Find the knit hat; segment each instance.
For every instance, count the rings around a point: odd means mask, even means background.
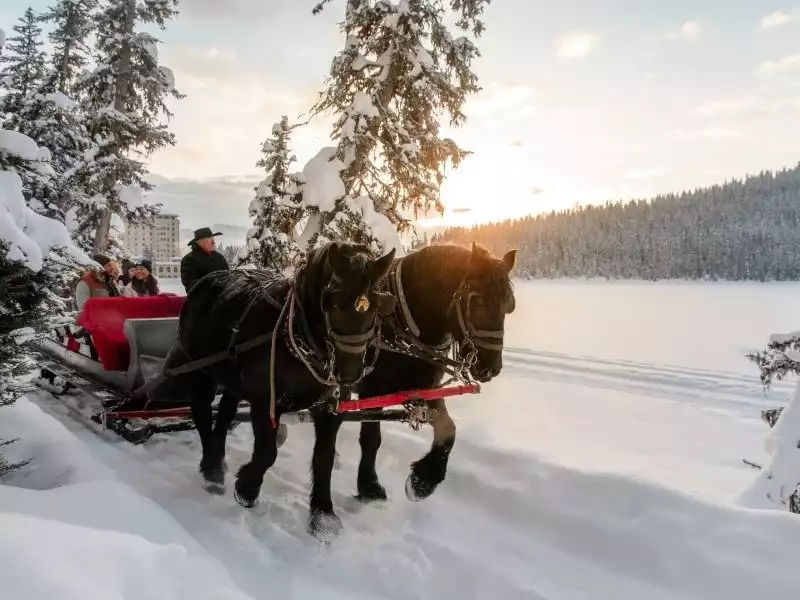
[[[122,270],[125,274],[130,269],[136,266],[136,262],[135,264],[131,259],[126,258],[122,260],[121,265]]]
[[[142,259],[135,264],[136,267],[142,267],[148,270],[148,272],[152,273],[152,263],[150,260],[146,259]]]

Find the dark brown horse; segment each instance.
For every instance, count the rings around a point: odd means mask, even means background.
[[[362,398],[409,390],[434,388],[441,383],[448,370],[447,352],[455,345],[455,360],[478,381],[487,382],[501,373],[505,316],[515,310],[515,299],[509,276],[515,262],[516,250],[509,251],[502,259],[494,258],[484,247],[473,244],[472,249],[454,245],[436,245],[424,248],[394,261],[388,279],[397,304],[392,315],[383,321],[382,344],[398,351],[382,349],[374,368],[355,388]],[[443,400],[429,403],[436,415],[432,423],[434,433],[432,446],[427,455],[412,464],[406,487],[408,498],[418,500],[428,497],[445,478],[448,459],[456,438],[456,428]],[[362,453],[357,480],[358,497],[364,502],[385,500],[387,496],[375,470],[376,456],[381,444],[380,422],[365,422],[361,424],[360,444]],[[334,456],[337,433],[342,422],[341,416],[326,412],[315,417],[316,450],[319,445],[326,445],[325,456]],[[329,525],[338,533],[341,523],[330,504],[320,500],[318,504],[326,510]]]
[[[388,278],[398,301],[392,319],[395,328],[384,327],[383,337],[391,346],[402,347],[404,339],[410,340],[414,348],[424,350],[426,358],[442,356],[452,344],[457,348],[456,356],[466,362],[470,375],[479,382],[488,382],[501,373],[505,316],[515,311],[515,299],[509,275],[515,264],[516,250],[511,250],[498,260],[483,247],[473,244],[471,249],[454,245],[435,245],[421,249],[395,261]],[[446,373],[445,365],[406,354],[383,351],[374,369],[358,386],[359,395],[366,397],[407,390],[433,388],[441,383]],[[456,428],[443,398],[429,404],[435,412],[433,444],[427,455],[412,464],[406,487],[406,494],[412,501],[427,498],[445,478],[448,459],[456,438]],[[358,471],[357,487],[359,496],[365,501],[384,500],[387,493],[378,480],[375,463],[381,440],[380,422],[366,422],[361,425],[360,443],[362,455]]]
[[[394,250],[376,259],[366,247],[336,241],[311,252],[296,279],[279,278],[267,272],[240,270],[214,272],[201,279],[188,294],[180,315],[178,338],[164,366],[170,369],[229,348],[232,332],[238,343],[275,331],[272,343],[260,344],[224,361],[177,377],[172,383],[173,395],[192,404],[192,416],[200,437],[203,453],[200,469],[210,491],[224,492],[224,465],[226,434],[240,398],[249,401],[254,438],[253,458],[238,471],[235,486],[235,499],[246,508],[255,504],[266,472],[276,460],[278,427],[282,413],[308,409],[340,386],[353,386],[366,374],[365,365],[378,332],[379,315],[391,313],[395,305],[393,296],[380,290],[394,257]],[[310,525],[313,531],[324,527],[324,515],[331,512],[330,477],[334,459],[334,449],[319,443],[314,448],[310,505]],[[227,390],[212,428],[212,404],[218,384]]]

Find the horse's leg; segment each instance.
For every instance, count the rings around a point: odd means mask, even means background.
[[[251,461],[241,467],[237,474],[234,497],[238,503],[247,508],[254,506],[258,498],[265,473],[275,462],[277,455],[277,436],[278,428],[272,426],[269,414],[269,399],[263,397],[251,402],[251,421],[254,437],[254,446]],[[279,425],[279,414],[276,418],[276,425]]]
[[[418,501],[429,497],[444,479],[446,474],[448,459],[456,438],[456,426],[447,409],[444,399],[439,399],[429,402],[431,408],[436,410],[436,416],[433,422],[434,436],[430,451],[421,459],[411,464],[411,472],[407,479],[405,488],[407,497],[411,500]]]
[[[200,438],[202,449],[202,458],[199,466],[199,470],[203,477],[206,490],[212,493],[224,494],[224,474],[221,464],[221,456],[214,439],[213,432],[213,421],[212,404],[216,391],[216,382],[203,372],[192,373],[191,382],[192,399],[191,410],[191,415]]]
[[[342,526],[341,521],[334,511],[331,496],[331,477],[334,464],[337,434],[342,422],[341,416],[335,415],[325,410],[319,410],[314,415],[315,441],[312,460],[312,486],[309,505],[310,509],[308,529],[311,534],[317,537],[331,537],[340,533]]]
[[[239,398],[226,390],[222,396],[219,403],[218,410],[213,432],[214,442],[220,457],[221,466],[224,472],[227,472],[227,465],[225,461],[227,435],[230,425],[237,414],[239,402]]]
[[[361,502],[383,501],[387,499],[386,489],[380,484],[376,470],[376,457],[382,441],[381,432],[381,422],[365,422],[361,424],[359,441],[361,449],[361,457],[358,470],[357,482],[358,498]]]

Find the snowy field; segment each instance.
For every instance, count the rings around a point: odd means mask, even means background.
[[[762,348],[771,333],[800,330],[800,284],[532,282],[517,284],[517,311],[507,320],[505,371],[479,395],[448,401],[459,430],[446,481],[429,500],[411,504],[402,491],[409,463],[427,451],[430,432],[413,433],[402,425],[385,425],[377,469],[391,497],[384,507],[362,507],[353,500],[359,451],[356,425],[345,425],[339,438],[340,465],[333,477],[334,502],[346,528],[340,539],[324,549],[305,533],[311,428],[295,425],[262,489],[261,504],[249,512],[236,505],[230,493],[219,498],[202,491],[196,469],[200,450],[192,432],[158,436],[140,448],[77,423],[45,393],[0,411],[0,438],[21,437],[4,451],[9,459],[34,459],[0,488],[0,555],[4,591],[9,598],[252,599],[473,599],[579,600],[746,599],[795,596],[800,585],[795,556],[800,533],[800,519],[787,513],[745,510],[734,499],[757,474],[740,459],[763,462],[766,425],[759,420],[760,409],[784,403],[795,382],[780,384],[765,395],[745,351]],[[246,425],[233,432],[228,457],[232,472],[249,457],[251,436]]]

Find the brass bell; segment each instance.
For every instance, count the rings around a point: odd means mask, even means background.
[[[361,313],[366,312],[370,306],[370,302],[366,296],[361,295],[357,297],[355,304],[355,310]]]

